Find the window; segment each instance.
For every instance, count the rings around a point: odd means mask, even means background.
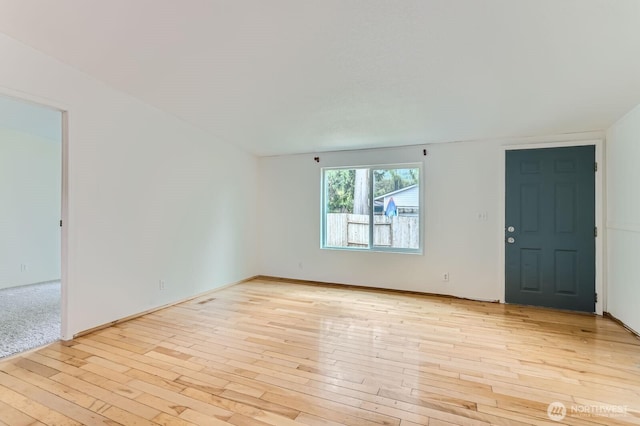
[[[421,253],[421,195],[420,190],[421,168],[418,164],[368,167],[338,168],[323,168],[322,173],[322,248],[330,248]]]

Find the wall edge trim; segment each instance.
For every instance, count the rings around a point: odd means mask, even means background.
[[[603,312],[603,316],[607,318],[620,325],[640,340],[640,333],[635,330],[613,315],[609,312]]]
[[[472,301],[482,303],[500,303],[499,299],[476,299],[444,294],[427,292],[422,292],[410,290],[395,289],[354,284],[347,284],[335,282],[329,282],[313,280],[296,279],[292,278],[271,276],[267,275],[258,275],[254,280],[259,280],[275,282],[277,281],[294,284],[302,284],[324,286],[332,286],[346,288],[350,288],[384,292],[391,292],[403,294],[409,294],[442,298]]]

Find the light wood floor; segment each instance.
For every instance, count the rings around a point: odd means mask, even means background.
[[[82,337],[66,344],[57,343],[27,355],[0,362],[0,425],[71,424],[176,425],[291,425],[350,425],[553,424],[547,415],[548,404],[557,400],[567,406],[566,424],[640,424],[640,340],[607,318],[471,301],[332,286],[307,285],[254,280]],[[570,409],[587,406],[626,406],[627,414],[617,417],[588,416]]]

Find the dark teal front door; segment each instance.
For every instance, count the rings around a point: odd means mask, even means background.
[[[595,146],[579,146],[575,147],[506,151],[506,221],[505,236],[506,272],[505,302],[539,306],[590,312],[595,312]]]

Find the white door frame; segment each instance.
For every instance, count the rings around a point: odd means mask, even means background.
[[[61,340],[71,340],[74,336],[69,332],[68,309],[69,293],[68,288],[69,266],[68,256],[69,234],[68,184],[69,154],[69,108],[59,102],[28,93],[1,86],[0,87],[0,95],[36,105],[42,107],[59,111],[61,114],[61,125],[62,129],[61,142],[61,209],[60,216],[62,221],[61,234],[61,334]]]
[[[501,297],[500,302],[505,303],[506,282],[505,275],[505,248],[504,239],[506,223],[505,211],[506,205],[506,152],[512,150],[535,149],[578,146],[595,146],[595,160],[598,164],[598,170],[595,175],[595,218],[598,235],[596,239],[595,274],[595,288],[598,298],[595,306],[596,314],[601,315],[606,308],[604,249],[605,245],[604,206],[604,139],[591,139],[589,140],[581,140],[557,142],[547,142],[527,144],[509,145],[502,146],[502,156],[500,178],[499,215],[500,219],[499,224],[499,242],[499,293]]]

